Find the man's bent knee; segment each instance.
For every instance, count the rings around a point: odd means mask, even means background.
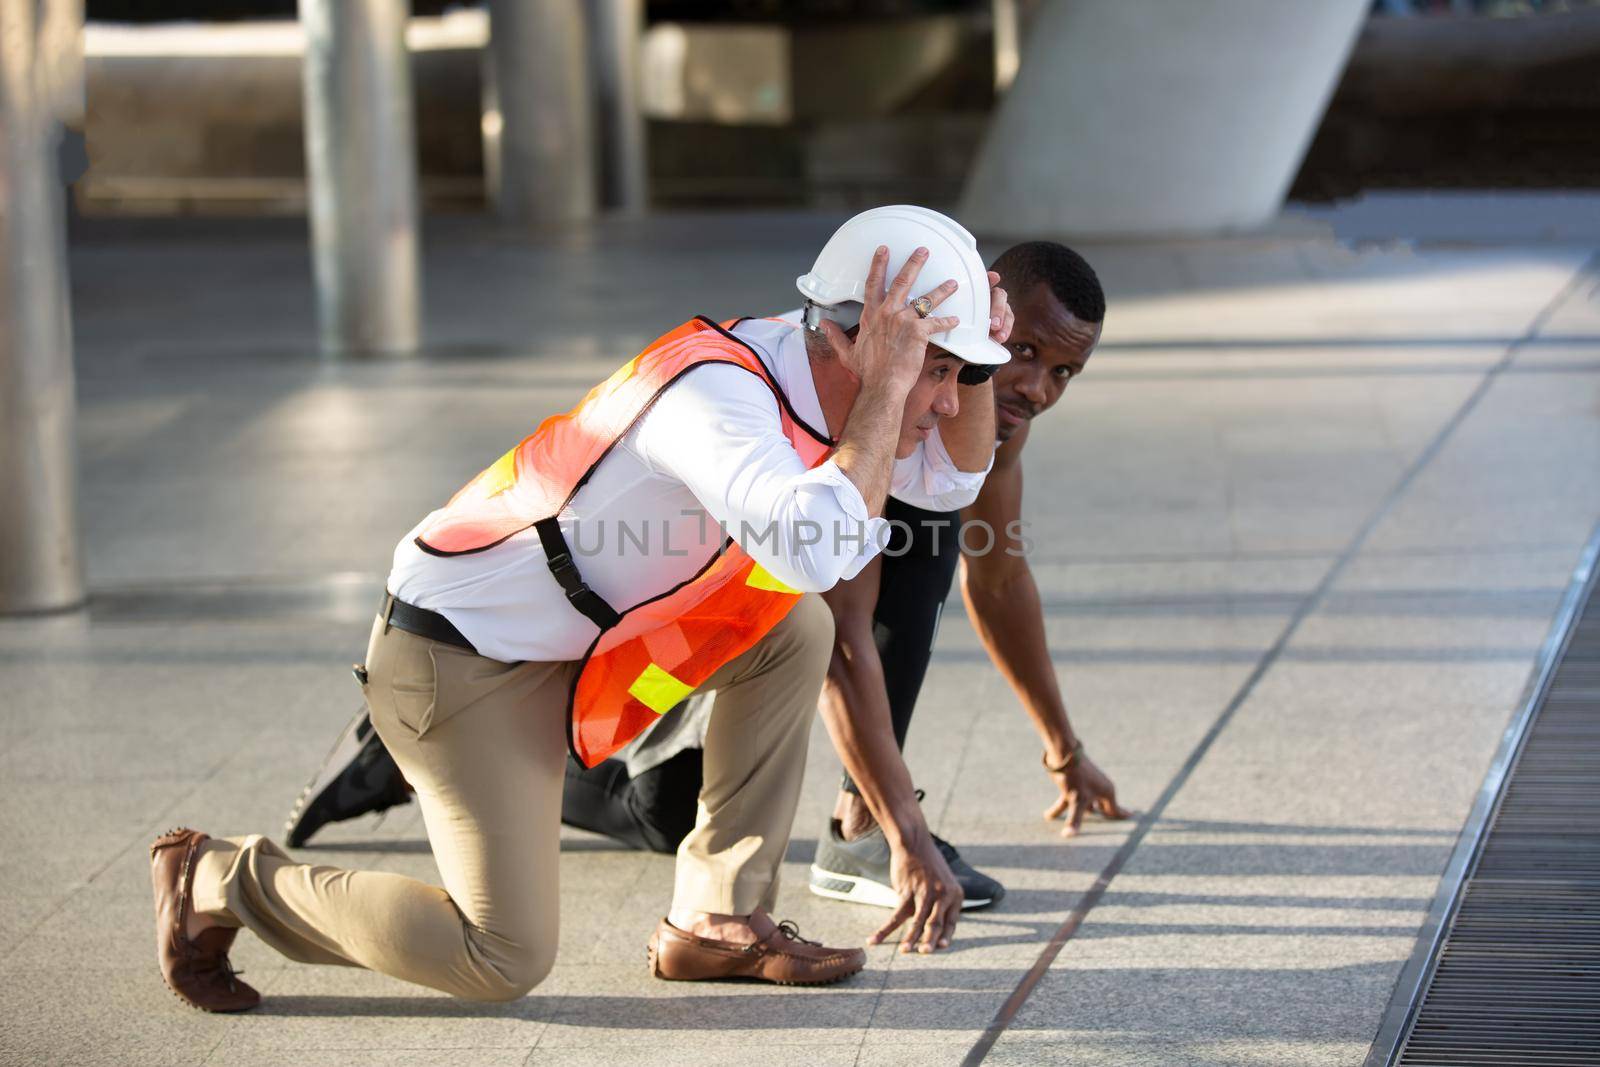
[[[554,947],[547,950],[528,951],[510,959],[492,963],[486,960],[480,962],[471,984],[457,993],[462,999],[483,1002],[509,1002],[525,996],[545,980],[553,968],[555,960]]]

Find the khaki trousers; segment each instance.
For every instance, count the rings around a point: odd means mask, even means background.
[[[195,909],[228,925],[246,927],[288,958],[303,962],[360,966],[473,1000],[507,1000],[522,996],[549,974],[557,949],[559,828],[566,747],[564,708],[577,662],[506,664],[386,626],[380,616],[369,643],[367,699],[375,728],[416,791],[443,889],[396,874],[300,864],[262,835],[207,841],[196,864]],[[807,594],[760,643],[719,670],[702,688],[717,690],[705,745],[705,777],[695,828],[679,848],[673,906],[689,911],[742,915],[771,905],[797,805],[814,709],[832,649],[833,617],[819,597]],[[642,938],[655,917],[640,916]]]

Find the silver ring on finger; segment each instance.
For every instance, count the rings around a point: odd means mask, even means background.
[[[925,296],[921,296],[909,302],[910,305],[920,318],[926,319],[931,313],[934,306],[929,297]]]

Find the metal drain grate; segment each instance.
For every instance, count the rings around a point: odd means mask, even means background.
[[[1390,1054],[1368,1059],[1401,1067],[1456,1065],[1600,1065],[1600,598],[1596,594],[1593,545],[1551,643],[1545,668],[1530,695],[1521,729],[1509,733],[1503,774],[1483,832],[1478,834],[1448,921],[1421,973]]]

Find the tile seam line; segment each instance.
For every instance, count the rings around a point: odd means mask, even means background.
[[[1600,267],[1600,252],[1584,261],[1530,322],[1523,335],[1506,348],[1500,359],[1483,373],[1477,385],[1403,473],[1294,612],[1150,808],[1140,818],[1135,828],[1066,917],[962,1062],[964,1067],[975,1067],[982,1063],[1053,963],[1153,827],[1264,676],[1274,667],[1302,624],[1321,603],[1385,518],[1390,514],[1479,404],[1519,352]]]
[[[883,973],[883,979],[873,997],[872,1006],[856,1046],[856,1053],[852,1061],[852,1067],[857,1067],[865,1050],[866,1041],[871,1032],[891,978],[897,952],[890,955]]]

